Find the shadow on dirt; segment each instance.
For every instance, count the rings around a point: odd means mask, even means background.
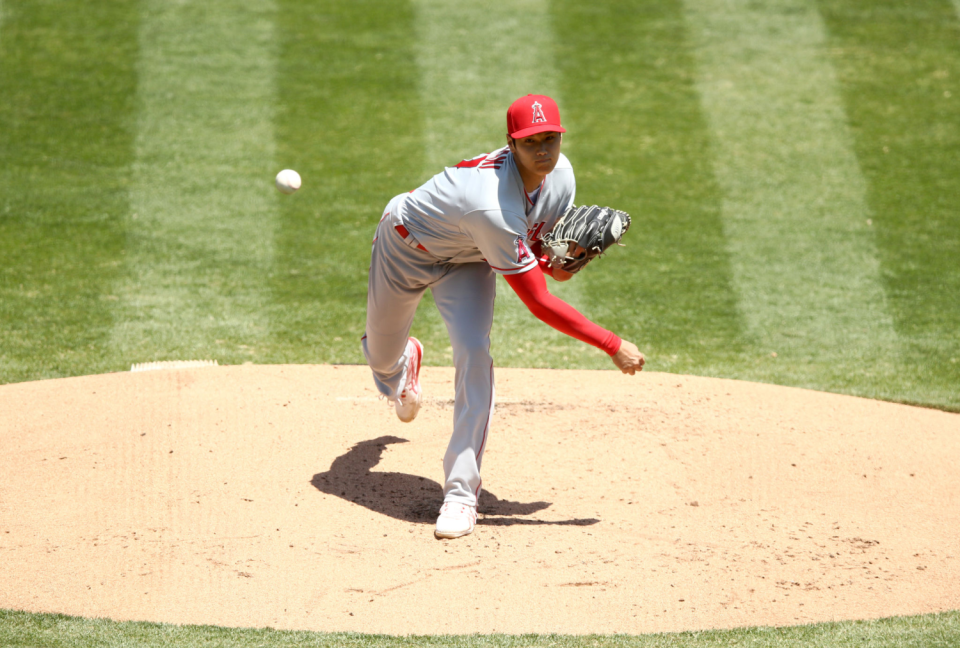
[[[333,461],[329,470],[312,476],[311,484],[321,492],[336,496],[392,518],[414,523],[434,524],[443,500],[441,484],[424,477],[405,473],[373,471],[387,446],[408,441],[394,436],[383,436],[358,443],[346,453]],[[484,490],[479,497],[478,511],[483,516],[477,524],[497,526],[526,525],[564,525],[585,526],[595,524],[600,521],[592,518],[551,521],[512,518],[508,516],[533,514],[550,506],[549,502],[520,503],[501,499]]]

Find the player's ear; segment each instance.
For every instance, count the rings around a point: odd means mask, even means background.
[[[515,141],[508,133],[506,137],[508,145],[508,146],[512,152],[515,152]]]

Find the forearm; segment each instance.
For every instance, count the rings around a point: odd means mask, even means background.
[[[616,354],[621,344],[621,339],[614,333],[603,328],[592,322],[571,306],[548,291],[543,273],[535,268],[527,272],[513,275],[505,275],[506,280],[534,316],[556,329],[570,336],[601,349],[610,355]]]

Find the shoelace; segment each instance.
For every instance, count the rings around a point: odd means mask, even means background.
[[[441,515],[450,512],[453,506],[458,506],[462,508],[456,513],[460,514],[464,514],[470,517],[471,513],[470,507],[465,505],[459,504],[444,503],[440,511]]]

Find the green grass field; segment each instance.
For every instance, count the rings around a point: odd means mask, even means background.
[[[0,645],[13,647],[78,648],[125,648],[129,646],[177,648],[429,648],[434,646],[448,648],[715,648],[730,646],[745,648],[791,648],[798,645],[807,648],[954,648],[960,641],[960,613],[955,612],[863,622],[831,623],[781,628],[762,627],[730,631],[711,631],[637,636],[623,635],[462,635],[398,637],[349,633],[321,633],[264,629],[241,629],[128,622],[124,623],[45,614],[31,614],[0,610]]]
[[[179,2],[0,0],[0,384],[124,370],[137,361],[214,358],[221,363],[360,363],[370,238],[389,198],[419,185],[444,165],[503,145],[505,107],[521,93],[547,93],[558,99],[567,131],[563,145],[578,177],[578,203],[608,203],[634,215],[626,244],[567,284],[550,287],[594,320],[636,342],[648,356],[648,369],[791,385],[960,411],[960,0],[607,1],[533,0],[465,4],[428,0],[291,0]],[[810,635],[758,631],[597,641],[635,645],[871,645],[957,645],[955,614],[899,621],[815,627]],[[614,369],[605,355],[537,323],[501,281],[492,349],[499,366]],[[124,645],[97,638],[102,625],[3,613],[0,638],[9,645]],[[413,330],[427,345],[426,364],[451,364],[446,332],[427,295]],[[470,645],[594,645],[583,638],[470,639]],[[211,640],[205,630],[176,645],[272,645],[258,633]],[[291,197],[272,188],[273,174],[288,166],[302,173],[305,188]],[[398,640],[328,635],[308,639],[323,645],[404,643]]]

